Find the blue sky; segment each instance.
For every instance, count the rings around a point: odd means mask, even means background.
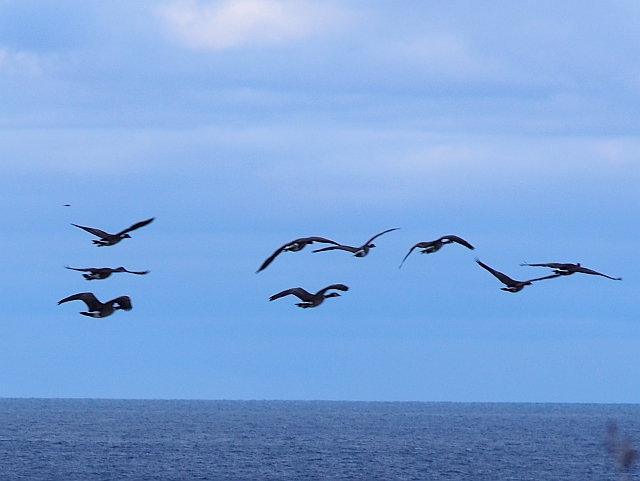
[[[310,1],[263,0],[96,2],[0,1],[0,183],[5,209],[0,211],[3,306],[0,310],[0,397],[58,397],[478,401],[640,402],[639,256],[640,106],[640,5],[630,1],[592,2]],[[514,295],[500,291],[501,283],[473,263],[475,256],[517,279],[536,277],[546,271],[518,266],[523,262],[577,262],[625,280],[576,275],[535,284]],[[380,238],[369,256],[359,260],[344,252],[284,254],[258,276],[253,272],[277,247],[299,236],[318,235],[354,245],[391,226],[402,228]],[[63,297],[90,289],[101,299],[130,294],[135,309],[99,321],[80,317],[81,303],[55,305]],[[314,310],[297,309],[291,297],[268,303],[269,295],[296,285],[313,291],[340,281],[352,289]],[[152,215],[157,220],[114,247],[97,249],[74,223],[115,231]],[[456,233],[477,246],[474,252],[452,245],[429,257],[413,254],[399,271],[399,262],[414,243]],[[116,266],[153,271],[146,277],[120,275],[88,283],[66,266]]]

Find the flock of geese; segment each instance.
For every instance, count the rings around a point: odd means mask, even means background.
[[[295,239],[283,245],[267,258],[255,273],[263,272],[282,252],[297,252],[312,244],[330,244],[312,251],[316,253],[338,250],[345,251],[361,258],[367,256],[372,248],[376,247],[373,241],[383,235],[400,228],[391,228],[378,233],[359,246],[341,244],[327,238],[314,236]],[[476,259],[476,263],[494,276],[504,285],[501,289],[505,291],[515,293],[534,282],[579,273],[602,276],[614,280],[621,280],[582,266],[578,263],[541,263],[533,264],[525,263],[520,265],[535,267],[546,267],[553,270],[553,274],[521,281],[516,280]],[[103,303],[91,292],[81,292],[59,300],[58,305],[78,299],[86,304],[88,310],[79,313],[94,318],[106,317],[118,310],[132,310],[132,304],[129,296],[121,296]],[[289,288],[273,295],[268,299],[271,301],[292,295],[301,300],[296,305],[302,308],[314,308],[323,303],[325,299],[341,296],[337,291],[346,292],[350,288],[344,284],[332,284],[312,294],[301,287]],[[92,241],[97,247],[112,246],[127,238],[132,238],[128,233],[147,225],[153,221],[153,217],[136,223],[117,233],[111,234],[99,229],[73,224],[99,238]],[[446,244],[457,244],[473,251],[474,246],[463,238],[455,235],[445,235],[435,240],[418,242],[411,247],[400,263],[399,269],[414,250],[419,249],[422,254],[430,254],[438,251]],[[81,272],[85,280],[103,280],[115,273],[127,273],[145,276],[149,271],[132,271],[122,267],[95,267],[81,268],[64,266],[68,269]]]
[[[389,232],[397,230],[400,228],[391,228],[376,234],[360,246],[345,245],[323,237],[308,237],[296,239],[283,245],[264,261],[255,273],[259,273],[271,264],[277,256],[284,252],[298,252],[308,245],[316,243],[331,245],[313,250],[314,253],[338,250],[350,252],[356,257],[366,257],[372,248],[377,247],[372,241]],[[545,267],[553,269],[553,274],[521,281],[516,280],[476,259],[476,263],[497,278],[504,285],[501,289],[505,291],[515,293],[534,282],[579,273],[602,276],[614,280],[621,280],[582,266],[578,263],[539,263],[535,264],[523,263],[522,266]],[[310,308],[319,306],[325,299],[340,296],[337,291],[348,291],[348,286],[341,284],[332,284],[313,294],[300,287],[285,290],[271,296],[269,300],[272,301],[290,295],[298,297],[301,302],[295,304],[302,308]],[[437,252],[446,244],[458,244],[471,250],[475,247],[464,239],[455,235],[445,235],[435,240],[419,242],[410,248],[400,264],[399,269],[415,249],[420,249],[422,254],[429,254]]]
[[[87,305],[87,310],[79,313],[83,315],[95,318],[103,318],[112,314],[117,310],[132,310],[132,305],[130,297],[125,295],[113,299],[103,303],[91,292],[81,292],[67,297],[58,301],[58,305],[75,300],[83,301]],[[112,246],[127,238],[131,238],[129,232],[145,226],[152,222],[155,218],[150,218],[143,221],[138,222],[123,230],[115,234],[110,234],[99,229],[73,224],[71,224],[90,233],[99,238],[92,241],[97,247]],[[79,268],[64,266],[68,269],[76,271],[84,272],[83,277],[87,280],[100,280],[108,278],[114,273],[124,272],[139,275],[145,275],[150,271],[130,271],[123,267],[112,268],[108,267],[94,268],[96,267],[83,268]]]

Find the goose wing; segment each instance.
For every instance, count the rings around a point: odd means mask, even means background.
[[[554,269],[557,269],[568,270],[578,266],[576,264],[562,263],[526,263],[526,262],[519,265],[524,266],[533,266],[546,267]]]
[[[488,271],[496,277],[501,282],[509,287],[517,285],[519,281],[516,281],[505,274],[501,272],[496,270],[485,264],[478,259],[475,261],[482,267]]]
[[[271,296],[269,299],[271,301],[284,297],[288,295],[294,295],[302,301],[307,302],[311,302],[314,296],[310,293],[304,289],[299,287],[288,289]]]
[[[129,296],[121,296],[109,301],[109,302],[113,304],[117,304],[120,309],[127,310],[127,311],[132,309],[132,305],[131,300]]]
[[[314,242],[321,243],[326,243],[335,245],[339,245],[340,244],[332,240],[326,238],[314,236],[311,236],[313,237],[309,237],[296,240],[299,242],[304,241],[310,244]]]
[[[550,275],[542,277],[530,279],[524,282],[533,282],[548,279],[560,277],[563,275],[559,274],[553,274],[551,275]]]
[[[82,226],[75,224],[72,223],[71,225],[75,226],[88,232],[102,239],[104,239],[110,236],[108,233],[99,229],[88,227]]]
[[[293,241],[282,246],[278,249],[269,257],[265,260],[256,272],[257,273],[258,273],[266,268],[266,267],[272,263],[275,258],[289,246],[293,244],[296,241]]]
[[[132,271],[125,269],[122,271],[125,272],[138,275],[144,275],[149,273],[150,272],[149,270],[141,271]]]
[[[431,244],[431,242],[419,242],[413,246],[405,256],[402,261],[399,267],[399,269],[400,269],[405,261],[408,257],[413,251],[414,249],[419,248],[424,248],[429,247],[427,246]]]
[[[458,236],[454,235],[448,235],[440,238],[441,241],[447,240],[451,242],[457,243],[466,247],[469,249],[473,250],[474,248],[469,242],[462,238]]]
[[[613,280],[622,280],[622,278],[621,277],[615,278],[591,269],[580,266],[578,266],[572,269],[574,272],[578,272],[587,274],[596,275],[602,276]]]
[[[365,246],[372,242],[375,239],[380,236],[384,234],[395,230],[399,230],[399,228],[391,228],[377,234],[372,237],[362,245]]]
[[[333,250],[344,250],[352,253],[356,253],[362,249],[362,247],[356,247],[338,244],[338,245],[329,246],[324,248],[313,250],[314,253]]]
[[[153,217],[136,223],[125,229],[121,231],[114,235],[120,236],[127,233],[137,229],[145,226],[152,222],[155,218],[156,217]]]
[[[75,300],[81,300],[87,305],[88,311],[97,311],[101,309],[103,305],[95,296],[92,292],[85,292],[84,293],[80,293],[69,296],[59,301],[58,300],[58,305],[67,302]]]
[[[95,270],[94,268],[75,268],[68,266],[63,266],[66,268],[72,270],[84,272],[91,272]]]
[[[333,284],[322,289],[316,293],[316,297],[318,295],[324,295],[328,290],[335,289],[333,290],[348,291],[349,287],[343,284]]]

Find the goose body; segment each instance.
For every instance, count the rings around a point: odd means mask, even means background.
[[[341,284],[333,284],[322,289],[316,293],[312,294],[300,287],[293,288],[285,290],[271,296],[268,300],[272,301],[289,295],[293,295],[299,298],[302,302],[295,304],[302,308],[311,308],[319,306],[326,298],[337,297],[341,295],[336,292],[327,293],[327,291],[332,290],[348,291],[348,286]]]
[[[155,218],[153,217],[142,221],[138,222],[123,230],[115,234],[110,234],[99,229],[73,224],[71,224],[94,235],[100,239],[98,240],[91,241],[99,247],[104,246],[111,246],[116,244],[123,239],[132,237],[127,233],[147,225],[152,222]]]
[[[296,239],[278,248],[271,256],[267,258],[256,272],[257,273],[263,270],[282,252],[297,252],[301,250],[306,246],[315,243],[325,243],[339,245],[337,242],[322,237],[312,236],[313,237],[308,237]]]
[[[105,279],[109,277],[112,273],[123,272],[139,275],[144,275],[149,273],[148,269],[147,271],[129,271],[123,267],[111,268],[106,267],[104,268],[75,268],[66,266],[64,267],[68,269],[83,272],[87,272],[82,276],[87,280],[94,280]]]
[[[554,274],[549,276],[531,279],[524,281],[518,281],[511,278],[505,274],[492,268],[484,263],[477,259],[476,258],[476,262],[482,267],[488,271],[507,287],[501,288],[501,290],[514,293],[520,291],[526,286],[531,285],[533,282],[541,280],[554,278],[559,276],[558,274]]]
[[[447,244],[456,243],[473,250],[474,248],[469,242],[458,236],[452,235],[447,235],[433,241],[420,242],[414,245],[404,257],[399,267],[400,269],[407,258],[416,248],[421,249],[421,254],[428,254],[436,252],[444,245]]]
[[[379,233],[375,235],[365,242],[363,245],[355,247],[356,246],[351,246],[338,244],[323,248],[314,250],[314,253],[327,251],[334,250],[342,250],[347,251],[353,253],[355,257],[365,257],[369,252],[371,248],[376,247],[376,245],[372,243],[373,240],[382,235],[389,232],[400,229],[398,228],[392,228]]]
[[[132,306],[131,299],[127,296],[120,296],[104,303],[100,302],[92,292],[85,292],[72,295],[58,301],[58,305],[75,300],[81,300],[87,305],[87,312],[80,312],[80,314],[90,317],[97,318],[101,318],[106,317],[112,314],[117,310],[131,310]]]

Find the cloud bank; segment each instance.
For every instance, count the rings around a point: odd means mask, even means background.
[[[305,1],[277,0],[228,0],[212,2],[199,2],[195,0],[179,0],[163,6],[159,12],[165,20],[172,35],[183,45],[195,49],[225,50],[250,45],[279,45],[291,40],[302,38],[313,34],[328,26],[337,14],[337,9],[329,4]]]

